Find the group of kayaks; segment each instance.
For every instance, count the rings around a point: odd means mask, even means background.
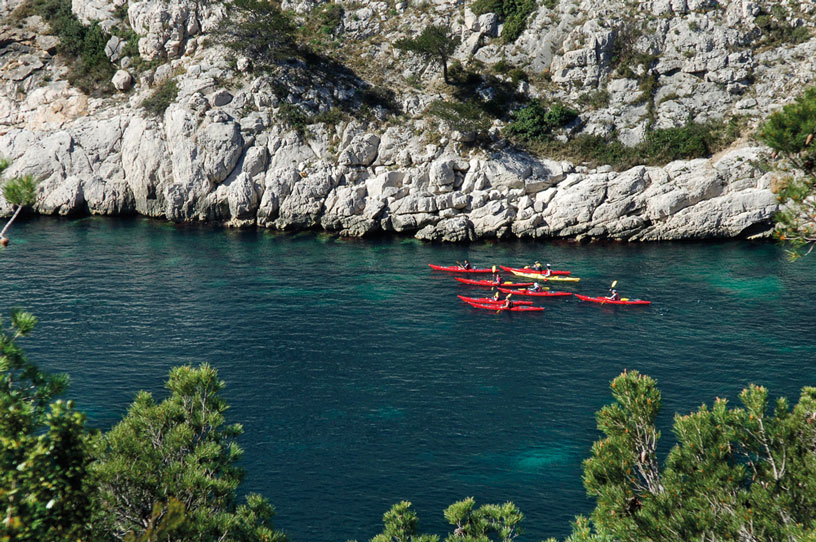
[[[461,295],[456,296],[461,300],[474,308],[498,311],[527,312],[543,312],[544,307],[533,306],[533,301],[514,299],[510,302],[510,297],[544,298],[574,296],[585,302],[610,305],[650,305],[650,301],[634,299],[599,296],[595,297],[558,291],[549,291],[549,287],[543,287],[539,284],[554,282],[572,284],[579,282],[580,278],[570,276],[570,271],[548,269],[535,269],[528,267],[517,268],[505,266],[498,266],[501,270],[511,273],[515,276],[529,280],[525,282],[502,281],[495,267],[481,268],[460,265],[452,266],[429,265],[432,269],[457,274],[494,274],[494,280],[458,277],[453,277],[460,283],[472,286],[492,288],[503,294],[507,294],[505,298],[487,297],[473,297]]]

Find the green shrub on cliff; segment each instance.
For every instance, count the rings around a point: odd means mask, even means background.
[[[707,157],[725,148],[739,136],[742,124],[736,120],[703,123],[689,123],[680,127],[654,130],[647,133],[643,141],[633,146],[623,145],[614,133],[608,137],[581,134],[565,142],[556,141],[551,136],[551,132],[538,128],[519,132],[519,127],[507,134],[518,144],[539,155],[556,157],[579,163],[587,163],[594,166],[601,165],[610,165],[618,170],[627,169],[636,165],[663,165],[674,160]],[[531,122],[530,125],[534,127],[539,125]]]
[[[783,207],[776,217],[775,235],[790,246],[790,256],[794,259],[812,250],[816,241],[816,203],[813,198],[816,194],[816,145],[813,140],[816,133],[816,87],[810,87],[792,103],[771,115],[760,131],[760,139],[773,149],[783,163],[783,170],[797,169],[805,173],[804,177],[794,177],[788,173],[777,186],[779,200]]]
[[[504,23],[501,35],[501,38],[504,43],[511,43],[515,41],[526,28],[527,20],[531,14],[535,12],[537,6],[535,0],[477,0],[471,5],[471,10],[477,15],[481,15],[487,13],[496,13],[500,21]],[[554,2],[550,1],[545,4],[552,10],[555,6]]]
[[[554,131],[567,125],[578,117],[578,113],[558,101],[547,106],[540,100],[533,100],[529,104],[513,113],[513,121],[507,125],[507,132],[510,136],[515,137],[523,141],[545,141],[550,139]]]
[[[168,79],[162,83],[153,91],[151,95],[142,101],[141,106],[150,113],[157,116],[163,115],[166,109],[176,98],[178,94],[178,87],[176,83],[173,79]]]
[[[48,23],[50,32],[59,38],[59,52],[67,61],[69,69],[68,81],[90,95],[111,91],[110,81],[116,69],[104,53],[105,46],[110,36],[96,22],[87,26],[82,24],[73,12],[71,0],[30,0],[15,11],[15,17],[20,18],[35,14],[40,16]]]

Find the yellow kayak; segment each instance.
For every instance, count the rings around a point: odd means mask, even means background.
[[[532,273],[527,273],[516,271],[511,272],[516,276],[531,279],[541,282],[576,282],[580,281],[580,278],[576,277],[558,276],[552,275],[548,277],[545,277],[540,274]]]

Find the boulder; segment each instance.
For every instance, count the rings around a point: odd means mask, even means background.
[[[122,91],[126,91],[130,89],[133,83],[133,79],[129,72],[125,70],[119,69],[114,75],[111,81],[113,85],[117,90]]]

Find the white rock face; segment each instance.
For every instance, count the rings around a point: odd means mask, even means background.
[[[130,89],[133,83],[133,79],[129,72],[125,70],[118,70],[114,75],[112,79],[112,83],[115,88],[120,91],[126,91]]]
[[[339,42],[357,41],[358,64],[400,79],[393,102],[403,106],[403,115],[387,116],[369,103],[366,115],[355,113],[360,91],[341,77],[303,81],[284,72],[268,74],[241,56],[231,63],[210,34],[224,10],[222,3],[187,0],[129,0],[127,20],[140,36],[139,49],[144,60],[165,59],[154,71],[116,71],[113,86],[130,94],[104,98],[88,97],[64,82],[54,43],[30,30],[0,28],[4,62],[0,63],[0,155],[14,161],[9,175],[30,173],[41,179],[36,210],[44,214],[139,214],[177,221],[213,221],[234,226],[291,230],[315,227],[353,237],[396,231],[435,241],[464,242],[482,238],[590,238],[648,240],[730,237],[766,231],[777,205],[767,176],[753,166],[767,154],[765,147],[745,146],[713,159],[678,161],[660,168],[639,166],[620,172],[531,155],[503,140],[506,117],[479,133],[435,122],[425,111],[434,100],[450,99],[437,68],[389,45],[430,23],[449,24],[462,41],[454,60],[502,80],[526,98],[558,99],[579,110],[580,119],[557,137],[582,133],[617,138],[626,144],[636,145],[649,130],[738,116],[752,124],[788,101],[816,78],[816,39],[774,47],[757,47],[756,17],[769,9],[769,0],[670,0],[557,2],[552,10],[542,5],[528,18],[526,31],[512,44],[503,44],[496,14],[476,15],[459,3],[436,0],[423,11],[412,4],[366,1],[347,9],[335,36]],[[354,119],[290,130],[281,118],[290,106],[312,117],[341,106]],[[138,105],[157,85],[173,78],[179,95],[160,118],[148,117]],[[120,1],[72,0],[80,20],[115,24]],[[491,67],[503,60],[526,71],[530,80],[512,83],[507,71]],[[110,37],[105,54],[124,68],[122,39]],[[474,90],[484,101],[501,96],[497,79]],[[816,9],[802,3],[791,25],[809,25]],[[307,14],[321,3],[315,0],[286,1],[296,13]],[[0,16],[6,15],[17,0],[0,0]],[[620,66],[615,56],[625,49],[632,65]],[[12,208],[0,198],[0,215],[8,215]]]
[[[334,162],[318,158],[329,153],[318,144],[309,144],[292,132],[276,131],[265,132],[266,144],[246,144],[239,123],[223,111],[213,110],[201,115],[174,104],[166,111],[163,129],[131,112],[106,120],[85,119],[45,137],[19,130],[0,136],[0,152],[15,159],[10,174],[32,173],[43,179],[36,208],[41,214],[122,214],[135,212],[180,221],[214,220],[241,227],[255,226],[287,230],[319,227],[353,237],[381,231],[413,233],[420,239],[457,242],[486,238],[568,238],[583,237],[640,240],[690,239],[755,234],[767,226],[778,205],[765,175],[753,166],[768,150],[761,147],[746,147],[729,152],[715,161],[704,159],[674,162],[662,168],[639,166],[617,174],[609,168],[579,173],[572,164],[540,159],[511,150],[469,159],[450,150],[415,149],[416,160],[408,167],[374,165],[380,147],[387,151],[390,141],[411,141],[410,132],[391,129],[384,134],[350,131]],[[7,215],[10,209],[0,201],[0,210]]]

